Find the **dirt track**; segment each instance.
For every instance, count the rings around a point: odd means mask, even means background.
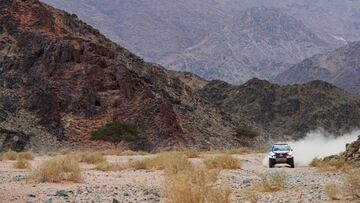
[[[51,184],[46,183],[42,184],[27,183],[25,179],[30,170],[23,170],[13,169],[13,165],[14,161],[1,161],[0,166],[0,202],[106,202],[164,202],[162,194],[162,187],[164,179],[163,172],[156,170],[128,170],[116,172],[102,172],[94,170],[92,165],[82,164],[82,174],[84,178],[84,183],[78,184],[71,183]],[[294,169],[289,168],[284,165],[278,166],[273,169],[269,169],[262,164],[265,154],[250,154],[246,155],[233,155],[240,159],[242,163],[242,169],[236,170],[225,170],[220,173],[217,186],[222,187],[227,184],[233,192],[231,198],[232,202],[244,202],[244,191],[248,189],[254,181],[259,180],[262,175],[267,173],[280,172],[286,175],[288,184],[281,191],[270,193],[254,192],[260,202],[331,202],[324,192],[323,187],[325,183],[341,183],[341,174],[334,172],[320,172],[313,168],[307,167],[297,167]],[[141,159],[145,156],[122,157],[112,156],[106,158],[111,162],[117,162],[126,161],[130,159]],[[49,157],[38,157],[30,163],[34,167]],[[202,160],[198,158],[191,160],[194,162],[198,162]],[[339,202],[352,202],[342,200]]]

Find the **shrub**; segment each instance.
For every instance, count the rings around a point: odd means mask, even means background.
[[[99,163],[96,167],[97,170],[108,171],[112,171],[128,169],[133,169],[137,170],[144,169],[155,169],[164,170],[166,174],[173,174],[179,171],[191,166],[191,162],[187,160],[186,156],[182,153],[178,152],[165,152],[167,153],[162,153],[152,158],[146,158],[142,160],[130,161],[126,163],[109,163],[105,162]]]
[[[70,156],[66,156],[64,157],[58,157],[44,162],[39,166],[30,174],[28,178],[35,181],[36,182],[46,182],[57,183],[63,181],[65,181],[82,182],[81,171],[79,164],[77,160]]]
[[[127,123],[122,123],[117,121],[113,121],[113,122],[107,124],[101,127],[92,133],[91,132],[90,138],[93,140],[101,140],[113,143],[115,148],[116,150],[118,145],[118,144],[125,141],[126,142],[134,141],[138,139],[138,133],[136,125]]]
[[[213,185],[216,180],[216,177],[218,173],[216,170],[209,170],[203,167],[198,167],[194,166],[192,167],[187,167],[186,169],[178,171],[178,173],[170,174],[166,175],[165,188],[165,193],[166,201],[170,203],[203,203],[207,202],[218,203],[225,203],[229,202],[231,191],[227,188],[222,191],[217,189],[213,188]]]
[[[310,162],[309,166],[314,167],[320,167],[322,164],[322,159],[321,159],[317,157],[315,158]]]
[[[107,150],[100,152],[103,154],[101,155],[107,156],[111,156],[109,155],[116,156],[120,156],[120,155],[122,151],[118,150]]]
[[[59,154],[62,155],[67,155],[71,153],[72,152],[68,149],[63,149],[59,151]]]
[[[227,153],[234,154],[247,154],[255,152],[258,152],[258,150],[253,149],[246,147],[240,147],[242,148],[237,148],[229,150],[229,152]]]
[[[282,172],[273,172],[275,173],[270,173],[262,175],[260,180],[255,183],[254,186],[255,189],[261,192],[273,192],[278,191],[284,188],[287,184],[287,176]]]
[[[142,155],[146,155],[149,153],[142,151],[135,151],[128,150],[120,152],[119,156],[131,156]]]
[[[105,161],[105,159],[101,153],[97,152],[92,153],[90,152],[82,152],[84,153],[79,153],[75,155],[80,162],[84,162],[90,164],[95,164],[100,163]]]
[[[193,150],[190,150],[182,152],[185,154],[187,158],[196,158],[200,157],[200,153],[201,154],[199,151]]]
[[[346,187],[352,194],[355,198],[359,193],[360,195],[360,169],[357,168],[347,172],[349,173],[347,173],[344,177],[344,182]]]
[[[354,168],[354,163],[352,162],[345,161],[344,159],[340,158],[326,158],[324,159],[316,158],[311,161],[310,166],[318,168],[323,171],[343,171],[345,172]]]
[[[54,152],[50,151],[47,153],[47,156],[51,156],[50,157],[58,155]]]
[[[149,168],[148,164],[149,166],[148,161],[150,159],[143,159],[145,160],[140,160],[132,161],[128,162],[127,167],[127,168],[131,168],[136,170],[147,169]]]
[[[18,158],[28,160],[34,160],[35,156],[32,152],[28,151],[26,152],[24,152],[18,153]]]
[[[214,156],[216,157],[209,158],[205,160],[204,161],[205,166],[210,169],[237,169],[241,168],[240,160],[228,154],[223,154],[225,155]]]
[[[324,185],[324,191],[327,196],[332,200],[338,200],[340,199],[341,189],[339,186],[334,184],[329,183]]]
[[[14,151],[7,151],[9,152],[5,152],[2,157],[3,157],[4,160],[16,160],[18,155],[18,153]]]
[[[183,170],[191,165],[191,163],[183,153],[179,152],[165,152],[167,153],[162,153],[155,157],[144,160],[145,161],[148,168],[153,168],[163,170],[167,173],[174,174],[172,173],[177,173],[178,171]]]
[[[18,158],[16,162],[14,164],[14,168],[21,169],[27,169],[31,168],[31,164],[26,160],[22,158]]]
[[[101,152],[104,155],[124,156],[129,156],[146,155],[150,153],[143,151],[134,151],[128,150],[124,151],[116,150],[108,150]]]

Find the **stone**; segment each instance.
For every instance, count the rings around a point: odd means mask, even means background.
[[[52,198],[48,198],[50,199],[44,201],[43,203],[53,203]]]
[[[68,197],[68,195],[66,191],[64,190],[60,190],[56,191],[56,192],[54,196],[64,197]]]

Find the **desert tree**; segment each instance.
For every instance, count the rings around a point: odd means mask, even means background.
[[[115,149],[117,149],[117,147],[120,143],[125,142],[129,142],[134,141],[138,139],[138,133],[137,126],[133,124],[129,123],[125,123],[117,121],[113,121],[113,122],[106,124],[95,131],[91,133],[90,138],[93,140],[101,140],[105,141],[110,142],[114,145]]]

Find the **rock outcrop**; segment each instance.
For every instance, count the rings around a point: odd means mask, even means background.
[[[344,160],[351,161],[360,161],[360,136],[359,134],[358,140],[354,141],[353,143],[349,144],[346,145],[346,151],[341,155],[346,159]]]

